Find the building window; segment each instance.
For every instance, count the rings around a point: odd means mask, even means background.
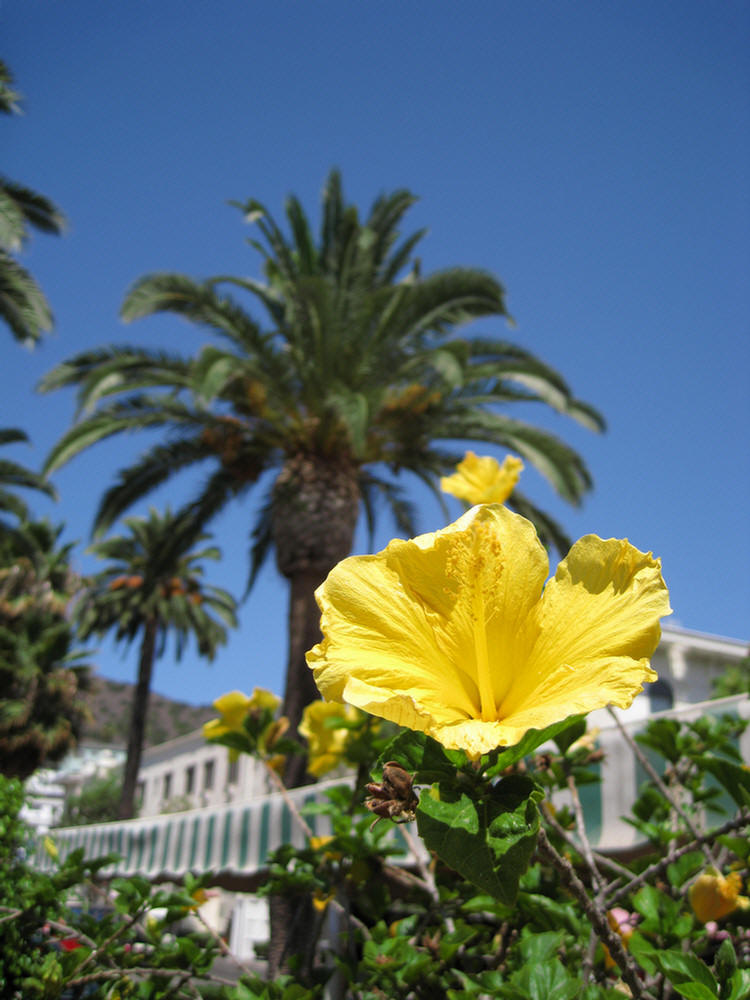
[[[671,686],[668,682],[660,679],[649,685],[647,689],[650,709],[651,713],[668,710],[672,708],[674,703],[674,698]]]
[[[163,800],[169,800],[171,796],[172,790],[172,775],[170,771],[164,775],[163,780]]]
[[[193,793],[195,786],[195,767],[191,765],[192,766],[187,767],[185,773],[185,794],[189,795]]]
[[[206,761],[204,765],[204,777],[203,786],[204,790],[212,790],[214,783],[215,763],[213,759],[212,760]]]
[[[136,790],[135,802],[137,811],[141,809],[143,805],[144,796],[145,792],[145,782],[141,780],[137,783]]]
[[[228,784],[232,785],[237,784],[239,773],[239,759],[233,759],[235,760],[230,760],[228,768]]]

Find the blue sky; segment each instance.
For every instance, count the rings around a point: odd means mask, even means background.
[[[578,395],[603,410],[610,429],[599,437],[543,410],[519,413],[562,435],[585,455],[596,487],[580,511],[567,508],[532,470],[524,474],[524,490],[563,521],[569,533],[624,537],[661,557],[678,624],[739,639],[750,637],[749,449],[750,409],[750,6],[743,2],[535,2],[416,0],[396,2],[188,0],[69,0],[2,0],[0,14],[4,58],[25,98],[25,116],[2,119],[2,172],[53,198],[71,221],[64,239],[35,235],[23,259],[46,291],[56,317],[56,332],[31,354],[0,335],[0,425],[26,429],[33,446],[5,450],[8,456],[36,467],[73,418],[72,393],[38,396],[34,387],[43,373],[76,352],[109,342],[148,344],[186,352],[195,351],[208,335],[166,316],[123,326],[117,314],[126,290],[137,277],[154,270],[258,275],[258,258],[245,242],[250,232],[228,200],[256,197],[281,218],[284,196],[294,191],[317,222],[321,186],[331,165],[341,167],[347,196],[366,209],[377,194],[405,186],[420,196],[404,229],[430,228],[420,250],[424,272],[458,263],[486,268],[503,280],[517,328],[483,322],[481,332],[509,336],[562,371]],[[285,585],[270,565],[241,609],[241,627],[211,666],[189,653],[178,666],[168,657],[157,666],[154,690],[201,704],[229,689],[261,685],[280,691],[285,670]],[[59,504],[33,499],[34,511],[66,524],[66,539],[79,539],[78,566],[94,568],[83,552],[98,498],[120,466],[136,456],[144,443],[134,438],[95,448],[55,475]],[[225,559],[207,575],[239,595],[244,588],[251,507],[236,505],[214,525]],[[136,657],[103,644],[94,660],[104,676],[134,680]],[[439,508],[424,501],[421,529],[443,526]],[[153,499],[178,505],[190,484],[179,482]],[[382,548],[394,530],[384,516],[375,543]]]

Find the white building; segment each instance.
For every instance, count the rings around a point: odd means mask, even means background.
[[[200,729],[191,733],[144,750],[139,773],[138,791],[139,815],[145,817],[200,808],[214,808],[232,802],[246,802],[266,794],[271,790],[264,766],[258,761],[244,754],[231,761],[228,749],[219,745],[207,743]]]

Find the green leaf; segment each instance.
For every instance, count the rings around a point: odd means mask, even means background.
[[[746,1000],[750,995],[750,970],[744,969],[736,969],[728,983],[729,991],[723,998],[723,1000]]]
[[[539,963],[528,963],[512,977],[514,985],[520,986],[528,1000],[573,1000],[580,995],[580,980],[572,977],[558,959],[554,959]]]
[[[722,995],[727,992],[726,984],[729,982],[737,969],[737,957],[731,940],[727,938],[722,941],[717,953],[714,962],[715,976],[722,985]]]
[[[517,907],[519,912],[532,921],[536,925],[552,929],[562,928],[577,936],[582,933],[582,925],[574,906],[570,903],[560,902],[538,892],[520,892],[517,901]]]
[[[565,737],[561,735],[567,730],[578,725],[583,718],[582,716],[571,716],[542,730],[532,729],[527,732],[519,743],[502,751],[495,762],[485,771],[489,775],[498,774],[507,768],[530,754],[543,744],[549,741],[556,740],[560,735],[564,742]]]
[[[465,792],[456,790],[455,783],[434,785],[432,789],[422,794],[417,812],[418,829],[428,849],[434,851],[443,862],[479,888],[504,903],[511,904],[516,899],[519,879],[527,869],[535,847],[539,824],[539,815],[536,804],[542,794],[527,776],[510,775],[493,788],[488,796],[472,798]]]
[[[728,848],[736,854],[738,858],[746,862],[750,859],[750,839],[742,837],[738,837],[727,835],[722,835],[717,838],[717,842]]]
[[[743,767],[721,758],[709,755],[702,755],[697,762],[714,776],[719,783],[725,788],[739,808],[744,808],[750,807],[750,772]]]
[[[702,983],[696,982],[684,982],[675,986],[675,990],[687,1000],[716,1000],[718,994]]]
[[[703,987],[709,991],[707,995],[714,998],[718,997],[718,985],[708,967],[698,958],[694,955],[674,949],[660,950],[653,956],[656,963],[678,990],[682,990],[683,983]],[[695,994],[698,998],[703,995]]]
[[[574,742],[585,734],[587,725],[585,716],[576,716],[566,720],[567,725],[553,738],[561,754],[565,754],[568,749]]]
[[[633,957],[644,970],[647,974],[652,975],[656,974],[657,968],[655,962],[655,956],[657,949],[649,942],[636,930],[629,939],[628,944],[628,950]]]
[[[681,754],[677,741],[679,730],[679,725],[677,721],[672,719],[661,719],[650,722],[646,730],[636,736],[636,741],[640,744],[654,749],[666,759],[672,763],[676,763]]]
[[[703,869],[705,862],[705,857],[701,851],[691,851],[669,865],[667,869],[667,874],[671,885],[677,888],[681,887],[693,876]]]
[[[463,751],[447,751],[435,740],[423,733],[405,729],[390,741],[378,759],[376,769],[381,771],[387,762],[392,761],[398,763],[413,775],[415,784],[431,784],[443,780],[455,781],[457,769],[466,764],[467,759]]]
[[[555,958],[563,940],[564,933],[560,930],[537,933],[528,933],[522,939],[519,946],[519,951],[524,965],[532,965],[541,964]]]

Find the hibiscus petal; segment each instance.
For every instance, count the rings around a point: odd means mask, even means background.
[[[240,728],[252,702],[248,696],[237,690],[223,694],[213,702],[214,706],[222,715],[221,723],[231,730]]]
[[[624,540],[603,540],[593,535],[582,538],[573,547],[545,589],[538,615],[539,630],[533,650],[501,710],[505,724],[540,727],[560,718],[612,704],[626,709],[645,682],[657,679],[648,662],[660,639],[659,618],[671,612],[659,561],[649,553],[644,554]]]
[[[483,715],[494,720],[496,706],[509,688],[519,657],[526,655],[530,635],[524,625],[540,596],[547,569],[547,558],[530,522],[498,505],[475,507],[448,528],[406,542],[397,540],[376,556],[348,558],[337,566],[317,592],[324,640],[307,655],[319,688],[326,699],[343,700],[402,725],[428,731],[435,725],[456,724]]]
[[[575,544],[542,594],[548,563],[531,522],[498,504],[476,506],[448,528],[407,541],[396,540],[376,556],[353,557],[340,563],[317,591],[324,640],[306,655],[321,693],[327,700],[343,701],[407,727],[429,733],[449,748],[464,748],[471,756],[518,742],[526,732],[611,703],[626,708],[645,682],[657,677],[648,664],[660,637],[659,618],[670,611],[658,560],[625,542],[588,536]]]

